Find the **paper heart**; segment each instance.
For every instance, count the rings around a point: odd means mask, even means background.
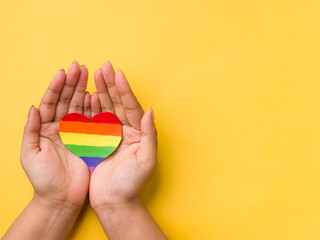
[[[72,113],[67,115],[62,118],[59,124],[59,133],[62,141],[68,149],[81,158],[86,163],[90,170],[92,172],[99,163],[113,152],[115,151],[121,140],[122,130],[120,121],[117,116],[109,112],[104,112],[96,115],[90,120],[85,116],[77,113]]]

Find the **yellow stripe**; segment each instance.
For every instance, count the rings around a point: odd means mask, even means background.
[[[82,145],[91,146],[113,146],[117,147],[121,140],[121,137],[119,136],[98,135],[88,134],[72,133],[60,132],[60,136],[64,144]]]

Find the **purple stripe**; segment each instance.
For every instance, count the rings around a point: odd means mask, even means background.
[[[96,157],[80,157],[86,164],[89,167],[95,167],[104,159],[106,158]]]

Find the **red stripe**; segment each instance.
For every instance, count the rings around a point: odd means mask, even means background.
[[[91,120],[91,122],[102,123],[117,124],[121,124],[121,123],[117,116],[110,112],[102,112],[104,113],[100,113],[94,116]]]
[[[91,121],[85,116],[81,114],[77,113],[71,113],[65,116],[61,119],[61,121],[65,121],[82,122],[102,123],[117,124],[121,124],[121,123],[117,116],[112,113],[108,112],[104,112],[96,115],[91,119]]]
[[[83,122],[90,122],[90,120],[85,116],[81,114],[77,113],[71,113],[69,114],[64,116],[61,120],[62,121],[68,121]]]

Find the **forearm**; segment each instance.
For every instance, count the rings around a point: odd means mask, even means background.
[[[151,240],[166,240],[166,237],[150,214],[148,212],[141,202],[133,202],[135,203],[118,204],[114,204],[106,207],[102,207],[95,209],[95,211],[104,230],[109,240],[135,239],[144,240],[144,239]]]
[[[27,206],[14,222],[2,239],[4,240],[19,239],[29,240],[40,239],[44,239],[48,240],[55,239],[65,239],[71,230],[74,223],[75,222],[80,211],[79,207],[72,206],[62,203],[57,202],[55,203],[46,201],[38,197],[34,197]]]

